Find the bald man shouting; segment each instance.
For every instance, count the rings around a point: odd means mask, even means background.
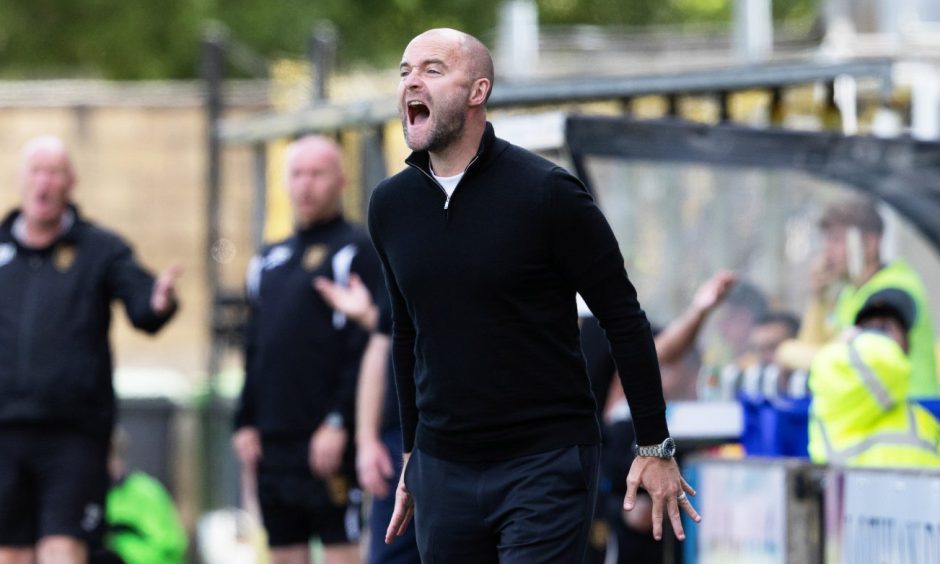
[[[435,28],[410,41],[400,62],[399,107],[406,142],[412,151],[404,171],[382,182],[373,193],[369,219],[370,233],[383,262],[393,310],[393,356],[401,410],[405,465],[386,542],[403,533],[413,515],[423,563],[579,563],[583,558],[596,495],[600,436],[595,407],[579,343],[575,294],[580,292],[606,331],[630,403],[640,448],[628,480],[625,508],[632,509],[638,487],[644,487],[652,496],[654,537],[661,538],[664,511],[680,539],[684,538],[679,509],[699,518],[685,494],[694,492],[680,476],[666,422],[662,386],[649,324],[624,269],[624,261],[610,227],[585,187],[572,175],[552,163],[496,137],[485,110],[494,83],[493,63],[486,47],[476,38],[455,30]]]
[[[156,280],[136,260],[129,246],[118,236],[84,219],[71,199],[77,180],[66,145],[56,137],[38,137],[26,143],[21,168],[22,204],[0,224],[0,490],[0,564],[33,562],[67,564],[87,562],[89,546],[100,540],[103,505],[108,482],[106,461],[115,412],[109,332],[112,302],[120,300],[134,327],[155,334],[177,310],[174,288],[180,268],[172,267]]]

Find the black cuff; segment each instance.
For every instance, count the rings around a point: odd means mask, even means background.
[[[633,416],[633,423],[636,435],[636,444],[644,446],[659,444],[669,436],[669,433],[665,415],[665,410],[656,413],[645,415],[641,417]]]

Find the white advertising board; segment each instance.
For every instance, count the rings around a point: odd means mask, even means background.
[[[780,563],[786,562],[786,470],[783,466],[715,464],[702,463],[699,468],[697,487],[697,503],[704,520],[699,524],[698,549],[698,562],[705,564],[724,564],[738,562],[751,564]]]
[[[842,563],[881,563],[940,564],[940,476],[886,471],[879,472],[847,471],[844,480],[842,531]]]

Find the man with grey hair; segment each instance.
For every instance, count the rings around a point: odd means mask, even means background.
[[[24,148],[20,178],[22,193],[21,207],[10,213],[0,226],[0,453],[0,564],[33,562],[63,564],[87,562],[89,546],[99,541],[107,481],[107,453],[115,413],[109,333],[112,301],[121,300],[134,327],[155,334],[177,310],[174,287],[181,270],[173,266],[156,280],[137,262],[130,248],[120,237],[84,219],[71,198],[77,181],[68,150],[60,139],[46,135],[29,141]]]
[[[359,363],[369,335],[341,312],[335,311],[314,286],[321,277],[343,285],[358,277],[376,297],[384,295],[379,264],[366,233],[346,222],[341,212],[341,195],[345,185],[341,150],[335,142],[323,136],[308,136],[291,143],[286,154],[287,189],[294,217],[295,232],[289,237],[264,247],[249,267],[247,290],[251,310],[245,341],[246,378],[236,415],[233,444],[246,475],[256,476],[257,493],[274,564],[310,563],[310,539],[317,536],[325,546],[326,564],[343,564],[359,562],[359,492],[355,482],[354,454],[351,447],[354,402]]]
[[[386,543],[403,533],[414,515],[418,546],[424,563],[579,563],[584,556],[597,488],[600,432],[579,341],[576,293],[580,293],[605,329],[632,412],[640,447],[628,479],[625,509],[633,509],[639,486],[651,493],[653,536],[660,538],[666,512],[679,539],[684,539],[679,510],[699,519],[686,494],[694,491],[680,476],[666,422],[662,388],[650,326],[624,270],[624,261],[610,227],[583,184],[560,167],[496,137],[484,109],[494,81],[490,53],[478,39],[452,29],[434,29],[418,35],[407,46],[400,64],[399,103],[405,139],[412,152],[405,170],[379,184],[372,197],[369,228],[384,267],[393,313],[393,358],[401,412],[405,465],[396,493],[396,507],[386,535]]]

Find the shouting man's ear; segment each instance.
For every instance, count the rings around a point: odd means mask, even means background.
[[[484,104],[487,98],[491,85],[490,80],[483,78],[479,78],[474,80],[471,87],[469,102],[470,106],[475,106]]]

